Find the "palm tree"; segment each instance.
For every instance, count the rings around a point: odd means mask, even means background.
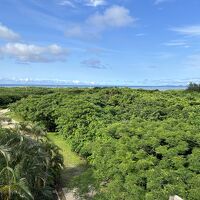
[[[35,137],[37,141],[38,139],[45,136],[46,134],[46,133],[43,128],[36,123],[32,125],[31,128],[32,133]]]
[[[3,156],[6,162],[6,166],[8,166],[8,163],[10,159],[10,154],[9,153],[10,149],[6,146],[4,145],[0,145],[0,152]]]
[[[16,130],[0,129],[0,199],[6,200],[21,199],[40,199],[47,200],[53,199],[52,193],[54,186],[57,181],[56,177],[59,176],[63,160],[59,153],[59,149],[54,145],[49,143],[47,139],[41,139],[43,134],[45,134],[39,126],[34,124],[35,125],[23,125],[26,129],[26,133],[32,133],[36,139],[28,136],[20,131],[21,127]]]
[[[0,174],[1,179],[0,180],[0,192],[2,199],[9,200],[12,198],[12,194],[14,194],[26,199],[33,199],[33,197],[30,192],[26,183],[26,180],[23,178],[17,178],[15,171],[10,167],[9,168],[9,163],[11,159],[10,155],[11,149],[5,145],[0,145],[0,152],[3,157],[5,162],[5,166],[1,165],[0,168],[1,169]]]
[[[13,196],[17,196],[21,198],[29,200],[34,199],[34,198],[29,190],[27,182],[25,178],[17,178],[15,171],[11,168],[7,166],[8,167],[3,168],[1,172],[0,173],[1,176],[4,177],[4,181],[3,179],[4,184],[2,185],[0,185],[0,192],[3,200],[11,200]]]
[[[18,124],[20,125],[18,126],[16,131],[23,135],[31,136],[38,141],[38,139],[39,139],[45,136],[46,134],[46,133],[42,127],[37,123],[30,123],[26,122],[22,122]]]

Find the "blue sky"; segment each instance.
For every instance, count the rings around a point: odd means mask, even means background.
[[[173,84],[175,85],[186,84],[190,81],[200,82],[200,14],[199,10],[200,4],[200,0],[96,0],[0,0],[0,83],[5,82],[9,82],[51,81],[56,83],[77,84],[100,84],[123,85],[160,85]]]

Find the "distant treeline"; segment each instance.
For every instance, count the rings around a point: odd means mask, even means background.
[[[83,92],[79,89],[61,88],[51,88],[27,87],[14,87],[12,88],[0,87],[0,107],[6,107],[8,104],[13,103],[23,98],[25,98],[31,95],[44,95],[54,93],[58,93],[56,92],[63,93],[76,93]]]
[[[194,83],[190,82],[192,83],[189,83],[187,90],[190,91],[195,91],[200,92],[200,84]]]
[[[33,87],[14,87],[12,88],[0,87],[0,107],[6,107],[8,104],[13,103],[23,98],[25,98],[29,96],[30,95],[44,95],[54,93],[62,93],[75,94],[82,93],[88,91],[88,92],[92,89],[88,88],[83,89],[77,88],[51,88]],[[196,91],[200,92],[200,84],[192,83],[191,82],[188,86],[187,91]],[[107,89],[105,88],[99,88],[97,87],[93,89],[97,89],[95,90],[103,89]]]
[[[136,90],[125,88],[95,88],[93,89],[67,89],[55,92],[51,94],[36,96],[30,96],[21,100],[10,106],[11,110],[22,116],[24,119],[39,123],[44,126],[49,131],[56,131],[61,134],[71,142],[73,150],[87,159],[91,167],[86,173],[89,173],[92,178],[93,182],[84,182],[82,192],[95,188],[95,194],[94,200],[142,200],[146,199],[151,200],[163,200],[168,199],[170,195],[178,195],[188,200],[200,200],[200,192],[199,188],[200,182],[200,128],[199,124],[200,118],[200,93],[183,91],[154,91]]]
[[[51,89],[41,88],[36,88],[26,87],[28,88],[23,87],[7,88],[2,87],[1,89],[0,87],[0,107],[4,107],[11,103],[16,102],[16,101],[26,97],[30,95],[42,95],[47,94],[52,92],[52,90]]]

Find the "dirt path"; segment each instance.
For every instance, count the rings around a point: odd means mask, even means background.
[[[69,186],[73,179],[74,178],[82,174],[84,171],[86,167],[86,161],[81,158],[75,153],[71,151],[71,147],[69,143],[62,136],[55,133],[48,133],[47,136],[50,140],[60,148],[60,152],[63,156],[64,160],[64,168],[62,172],[62,184],[64,188],[62,188],[62,192],[65,197],[66,200],[77,200],[81,198],[77,197],[77,188],[75,187],[71,187]]]

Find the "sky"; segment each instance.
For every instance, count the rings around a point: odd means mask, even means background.
[[[191,81],[196,82],[200,82],[200,0],[194,0],[79,0],[0,0],[0,83],[12,83],[33,82],[63,84],[91,84],[114,85],[184,85]]]

